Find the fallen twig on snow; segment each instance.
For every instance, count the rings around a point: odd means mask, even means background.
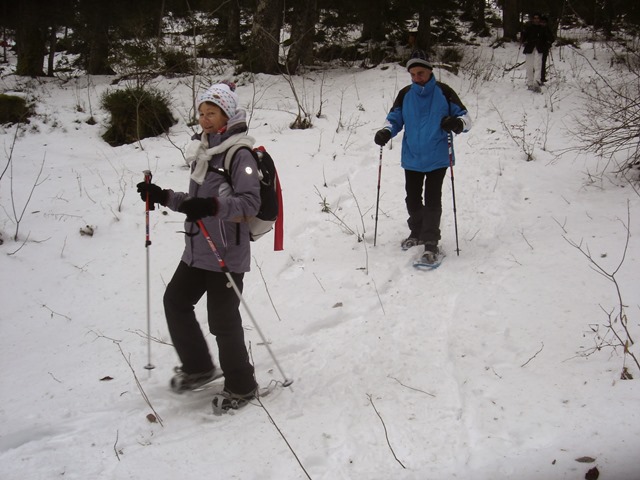
[[[393,455],[395,460],[401,465],[403,469],[406,469],[405,465],[399,460],[394,451],[391,445],[389,440],[388,433],[385,423],[382,417],[376,407],[370,394],[367,394],[368,397],[375,412],[379,418],[383,426],[387,443],[389,447],[389,448]]]
[[[536,358],[538,354],[542,351],[544,347],[544,343],[542,343],[540,349],[531,357],[523,364],[520,366],[521,368],[525,366],[531,361],[535,358]]]
[[[117,448],[117,445],[119,437],[119,432],[117,429],[116,434],[116,439],[113,446],[116,457],[118,460],[119,461],[120,461],[120,457],[119,452]]]
[[[136,373],[131,364],[130,360],[126,356],[119,343],[115,341],[122,355],[130,369],[134,377],[137,386],[143,398],[147,404],[153,412],[158,422],[162,426],[164,426],[161,418],[152,405],[141,384],[140,383]]]
[[[294,450],[281,430],[278,426],[273,418],[267,409],[264,405],[259,396],[256,399],[267,415],[269,419],[274,426],[289,449],[300,466],[307,478],[311,480],[312,479]]]
[[[260,264],[258,264],[257,260],[254,255],[254,260],[259,271],[261,277],[263,281],[268,297],[276,315],[278,317],[279,321],[283,321],[282,320],[274,303],[272,298],[265,278],[263,274],[262,269]]]
[[[431,393],[403,384],[401,381],[394,377],[390,375],[388,375],[388,378],[390,378],[394,380],[402,386],[409,389],[426,394],[427,395],[433,397],[435,397],[435,395]]]

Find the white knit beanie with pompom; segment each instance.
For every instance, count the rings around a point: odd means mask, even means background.
[[[238,107],[239,100],[237,95],[235,92],[235,84],[228,82],[221,82],[210,87],[199,96],[197,104],[197,111],[203,102],[210,102],[220,107],[227,117],[230,118],[235,115]]]

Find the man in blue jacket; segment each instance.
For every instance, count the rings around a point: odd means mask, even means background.
[[[386,119],[385,126],[375,134],[374,142],[382,147],[404,128],[404,134],[402,142],[401,165],[405,171],[406,206],[409,216],[408,220],[409,236],[401,241],[401,248],[405,250],[417,245],[424,245],[424,252],[420,261],[426,264],[436,263],[439,250],[438,245],[440,238],[440,222],[442,211],[441,194],[444,177],[447,169],[453,162],[453,151],[449,144],[453,132],[457,134],[468,131],[472,125],[467,110],[451,87],[436,80],[433,74],[433,67],[423,51],[415,50],[406,65],[411,76],[412,84],[403,88],[399,93]]]

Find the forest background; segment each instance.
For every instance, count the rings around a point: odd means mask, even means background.
[[[439,45],[463,42],[462,20],[474,36],[487,37],[493,32],[500,32],[496,42],[516,40],[527,15],[537,11],[548,16],[551,28],[557,34],[567,28],[584,27],[609,39],[621,31],[636,35],[640,26],[640,3],[626,0],[532,0],[525,2],[517,0],[443,0],[436,2],[408,0],[354,0],[347,2],[332,0],[197,0],[114,0],[107,2],[99,0],[22,0],[18,2],[2,0],[0,4],[0,25],[3,35],[3,57],[6,63],[6,50],[14,37],[18,62],[16,74],[28,76],[53,75],[55,51],[77,52],[76,66],[81,66],[90,75],[111,74],[132,68],[132,57],[137,71],[162,69],[179,74],[197,68],[196,59],[222,57],[238,61],[238,70],[256,73],[296,73],[299,68],[333,60],[359,61],[368,66],[397,59],[399,46],[418,47],[429,52]],[[43,71],[43,54],[49,55],[48,67]],[[172,35],[171,40],[182,44],[167,45],[166,34]],[[282,46],[287,48],[285,62],[280,58]]]

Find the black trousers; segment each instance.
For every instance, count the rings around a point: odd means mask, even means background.
[[[409,217],[407,221],[410,231],[410,236],[416,238],[428,244],[437,244],[441,238],[440,225],[442,210],[441,198],[442,194],[442,186],[447,167],[428,172],[420,172],[405,170],[405,186],[406,196],[405,200]]]
[[[541,82],[546,82],[547,64],[547,60],[549,51],[547,50],[546,50],[542,52],[541,67]]]
[[[244,339],[244,334],[239,307],[240,301],[224,272],[214,272],[188,266],[185,262],[180,262],[164,294],[164,305],[167,322],[174,347],[182,363],[182,369],[187,373],[207,372],[215,367],[211,357],[206,340],[195,315],[194,307],[206,292],[209,330],[215,336],[218,348],[220,365],[225,375],[225,389],[238,394],[250,393],[256,386],[253,367],[250,362]],[[232,273],[232,278],[242,292],[244,273]]]

